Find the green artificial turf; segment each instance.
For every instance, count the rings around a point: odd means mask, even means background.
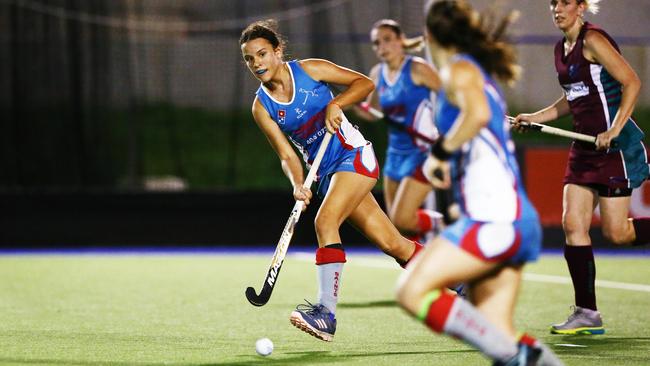
[[[306,256],[291,256],[286,260],[273,296],[267,305],[259,308],[251,306],[243,296],[246,286],[260,287],[271,255],[0,255],[0,365],[332,365],[490,365],[477,351],[462,343],[430,332],[399,309],[394,301],[393,290],[401,270],[386,256],[350,255],[343,276],[341,299],[337,313],[338,327],[334,342],[326,343],[304,334],[289,324],[288,317],[292,309],[305,298],[313,301],[316,293],[316,276],[312,253]],[[570,285],[525,280],[517,311],[517,325],[542,339],[569,365],[650,365],[650,291],[598,288],[598,298],[607,331],[604,336],[555,336],[548,334],[548,325],[566,318],[573,299]],[[598,279],[603,280],[650,285],[649,258],[598,257]],[[568,277],[563,257],[549,256],[527,268],[527,273]],[[254,342],[261,337],[269,337],[275,344],[274,352],[268,358],[255,355]],[[568,343],[582,347],[558,346]]]

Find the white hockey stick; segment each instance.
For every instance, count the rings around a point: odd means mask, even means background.
[[[589,135],[579,133],[558,128],[549,126],[542,124],[530,122],[521,122],[521,125],[526,129],[533,130],[548,134],[564,137],[595,144],[596,140],[596,137]],[[511,116],[506,116],[510,124],[513,125],[515,118]]]
[[[424,142],[431,144],[435,143],[435,139],[434,139],[419,132],[414,129],[394,121],[391,119],[385,116],[383,112],[372,107],[369,104],[365,103],[359,107],[369,113],[374,117],[378,119],[382,119],[386,121],[389,125],[403,131],[416,138]]]
[[[253,287],[248,287],[245,293],[248,300],[252,305],[258,306],[262,306],[266,304],[270,298],[288,249],[296,225],[301,215],[304,205],[304,201],[297,200],[293,208],[279,240],[261,290],[258,295]],[[302,187],[309,189],[315,177],[323,157],[333,135],[327,132],[320,145],[315,158]]]

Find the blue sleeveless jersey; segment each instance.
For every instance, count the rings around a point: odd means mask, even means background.
[[[384,115],[393,121],[403,125],[403,129],[393,127],[389,128],[388,153],[410,153],[427,150],[427,146],[419,145],[415,139],[409,134],[404,129],[419,130],[418,122],[418,116],[422,114],[422,108],[431,108],[430,99],[430,90],[426,87],[415,85],[411,77],[412,56],[407,56],[402,64],[401,68],[394,81],[390,82],[387,77],[387,64],[381,64],[377,88],[380,105]]]
[[[445,229],[441,235],[450,242],[482,260],[512,263],[522,263],[535,260],[539,255],[542,233],[538,215],[525,193],[514,152],[514,145],[510,136],[509,124],[505,116],[506,108],[503,96],[494,80],[468,55],[458,55],[451,62],[470,61],[480,69],[485,80],[484,92],[489,104],[491,116],[487,126],[483,127],[475,137],[465,143],[450,159],[453,189],[461,209],[461,217],[453,224]],[[440,133],[445,135],[451,129],[459,114],[459,109],[450,102],[443,91],[438,94],[437,104],[437,122]]]
[[[302,68],[297,60],[287,62],[293,83],[293,98],[288,102],[281,102],[274,99],[266,88],[261,84],[256,92],[257,98],[282,131],[301,153],[305,162],[309,165],[313,162],[321,142],[327,132],[324,120],[327,106],[334,96],[326,83],[312,79]],[[352,126],[344,116],[344,120],[336,134],[332,139],[320,165],[318,175],[322,176],[328,174],[335,169],[337,161],[348,151],[366,145],[366,141],[358,130]]]
[[[480,69],[485,80],[484,92],[487,98],[491,112],[491,118],[487,126],[483,127],[477,136],[464,144],[462,148],[455,152],[451,160],[452,175],[454,192],[463,214],[474,220],[481,221],[511,222],[528,217],[537,218],[536,212],[528,199],[524,189],[515,155],[514,144],[511,139],[509,124],[505,116],[506,110],[504,99],[496,82],[468,55],[458,55],[452,62],[464,60],[471,62]],[[444,91],[440,91],[437,99],[436,124],[441,135],[448,134],[460,112],[457,107],[449,102]]]

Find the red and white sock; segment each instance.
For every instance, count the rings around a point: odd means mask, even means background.
[[[484,354],[494,360],[503,361],[510,359],[518,352],[517,344],[504,333],[492,324],[471,304],[447,290],[434,290],[425,296],[420,307],[417,317],[435,332],[447,334],[462,340],[478,349]]]
[[[316,254],[316,261],[318,277],[318,303],[327,307],[329,311],[335,314],[338,297],[343,265],[346,261],[346,256],[341,244],[333,244],[317,249]]]
[[[416,211],[417,219],[417,232],[423,234],[432,231],[437,232],[441,229],[443,221],[443,215],[437,211],[426,209],[419,209]]]

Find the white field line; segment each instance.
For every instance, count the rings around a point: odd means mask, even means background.
[[[398,264],[389,259],[379,258],[376,259],[364,257],[349,256],[346,264],[374,268],[399,269]],[[600,288],[605,288],[626,290],[650,293],[650,285],[639,284],[602,280],[596,280],[596,286]],[[562,276],[531,273],[524,273],[523,279],[527,281],[545,283],[550,283],[571,285],[573,281],[568,277]],[[314,261],[314,253],[298,252],[290,255],[290,257],[303,261]]]

